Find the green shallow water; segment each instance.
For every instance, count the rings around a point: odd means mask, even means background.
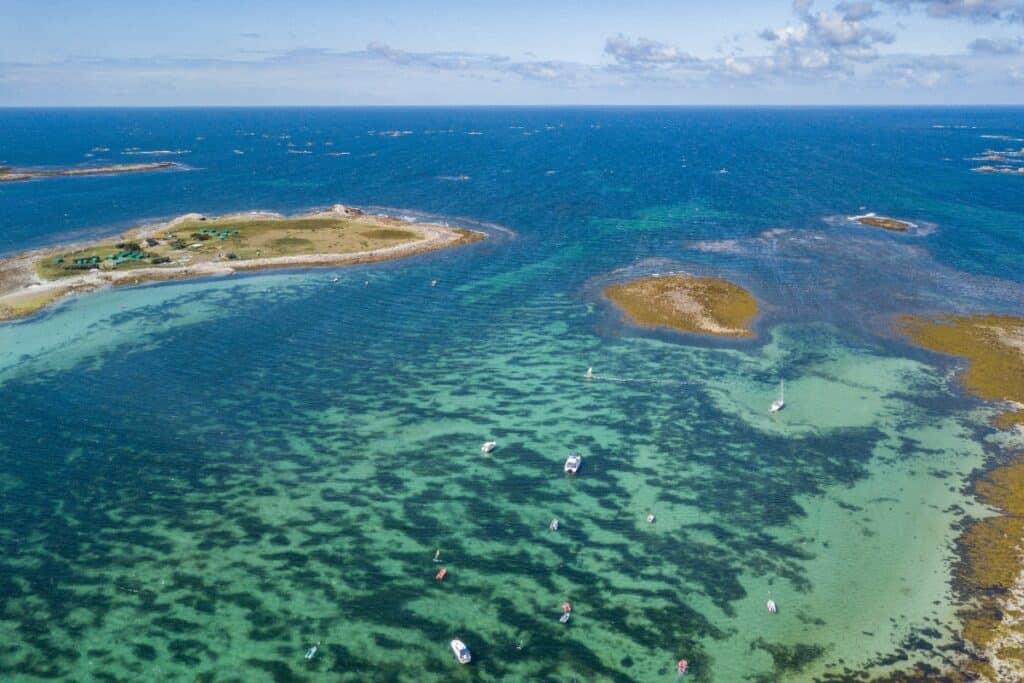
[[[659,681],[675,679],[675,660],[687,657],[695,681],[822,681],[922,661],[936,666],[956,655],[950,574],[956,525],[969,505],[960,489],[984,455],[941,371],[817,324],[776,327],[765,345],[737,349],[597,332],[604,325],[593,304],[560,295],[533,296],[490,316],[487,326],[440,324],[431,311],[469,320],[496,296],[520,291],[535,273],[475,288],[479,299],[460,310],[442,286],[416,295],[420,324],[368,312],[435,268],[431,260],[405,269],[346,270],[337,286],[326,273],[298,273],[126,290],[78,299],[35,321],[1,327],[0,379],[10,418],[0,429],[0,453],[5,463],[2,530],[4,607],[0,619],[0,657],[8,680],[437,680]],[[446,643],[458,635],[475,651],[472,667],[458,667]],[[780,375],[787,377],[787,408],[774,417],[766,411]],[[585,454],[579,477],[564,477],[561,463],[569,449]],[[450,574],[444,583],[434,581],[436,548]],[[569,626],[557,623],[564,599],[575,605]],[[478,445],[491,437],[501,445],[484,457]],[[322,649],[311,662],[301,654],[317,640]],[[764,609],[769,594],[781,607],[775,616]]]

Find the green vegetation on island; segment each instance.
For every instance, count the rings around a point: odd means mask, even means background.
[[[758,312],[758,301],[745,289],[723,278],[674,274],[641,278],[629,282],[605,287],[604,295],[624,311],[629,320],[637,324],[650,327],[664,327],[683,332],[728,337],[749,337],[753,335],[750,325]]]
[[[433,224],[414,224],[386,216],[369,215],[337,204],[331,210],[288,218],[266,212],[209,219],[194,213],[168,223],[136,229],[120,237],[72,247],[51,248],[0,260],[0,320],[25,316],[72,292],[88,291],[103,286],[233,273],[240,270],[353,264],[387,260],[483,240],[483,233]]]

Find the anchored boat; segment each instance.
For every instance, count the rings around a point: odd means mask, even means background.
[[[471,662],[471,653],[465,643],[459,639],[453,639],[450,643],[451,648],[457,659],[460,664],[467,664]]]
[[[780,380],[780,394],[778,399],[774,400],[771,404],[770,409],[770,413],[776,413],[780,411],[785,405],[784,396],[784,380]]]
[[[481,447],[481,451],[484,453],[489,453],[493,451],[497,445],[497,441],[486,441]]]
[[[564,471],[569,474],[576,474],[582,462],[582,457],[576,453],[571,453],[566,460],[564,466]]]

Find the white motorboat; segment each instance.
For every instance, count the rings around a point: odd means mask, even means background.
[[[571,453],[567,458],[564,465],[564,471],[569,474],[576,474],[582,462],[582,457],[576,453]]]
[[[480,450],[484,453],[490,453],[495,449],[497,445],[497,441],[488,441],[483,443]]]
[[[549,529],[552,531],[557,531],[559,528],[559,522],[557,518],[553,519],[552,519],[549,525]]]
[[[780,411],[785,405],[784,396],[784,379],[780,383],[780,394],[778,399],[774,400],[771,404],[770,409],[770,413],[776,413]]]
[[[777,613],[777,606],[774,600],[769,599],[766,604],[768,612],[772,614]]]
[[[459,639],[453,639],[450,644],[452,650],[460,664],[467,664],[471,662],[471,654],[464,642]]]

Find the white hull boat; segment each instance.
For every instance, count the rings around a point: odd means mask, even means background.
[[[459,639],[453,639],[450,644],[452,650],[460,664],[466,664],[470,663],[472,658],[469,650],[466,646],[464,642]]]
[[[481,452],[485,453],[490,453],[495,449],[497,445],[497,441],[486,441],[481,447]]]
[[[784,380],[780,382],[780,394],[778,399],[774,400],[771,404],[770,409],[770,413],[776,413],[783,409],[785,405],[784,396]]]
[[[582,457],[576,453],[572,453],[567,458],[564,465],[564,471],[569,474],[576,474],[582,462]]]

